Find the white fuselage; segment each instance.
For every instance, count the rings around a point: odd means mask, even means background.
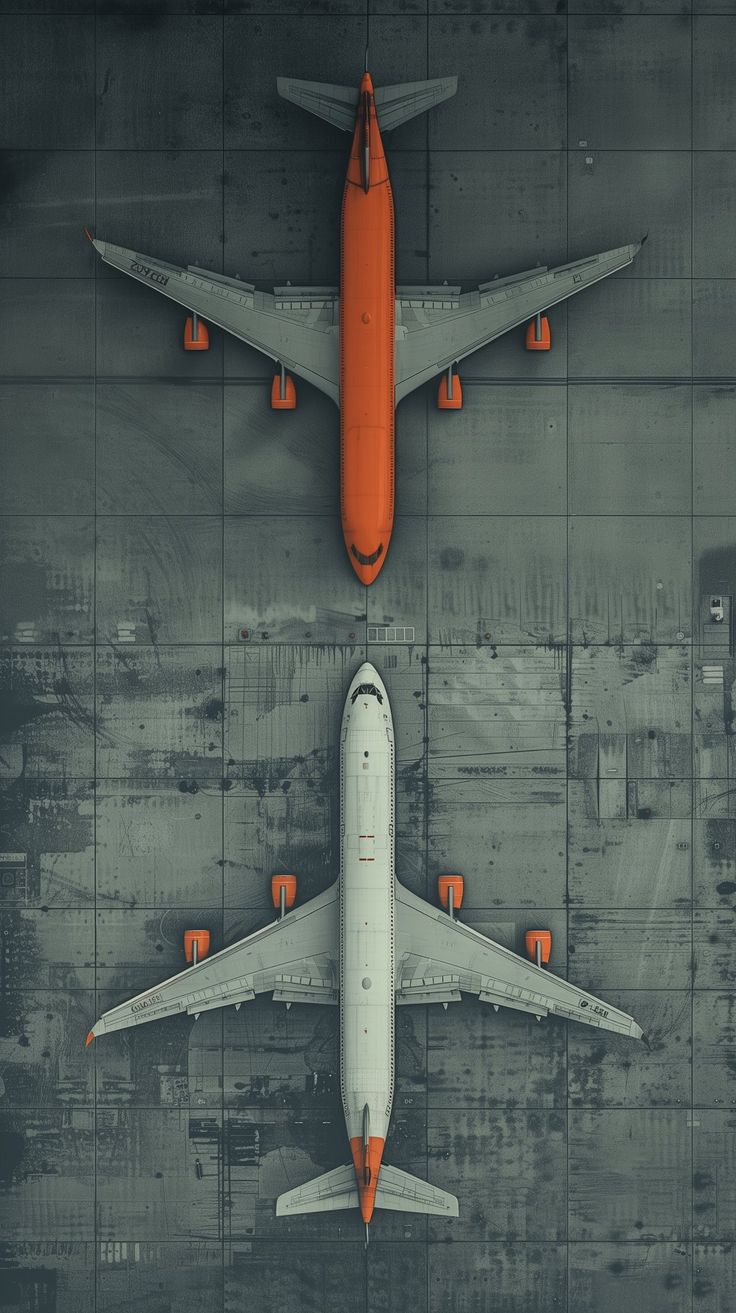
[[[393,724],[387,692],[374,667],[366,663],[357,672],[348,691],[341,728],[340,1023],[341,1094],[349,1139],[366,1134],[365,1110],[367,1105],[370,1136],[386,1139],[394,1092],[394,799],[395,773]]]

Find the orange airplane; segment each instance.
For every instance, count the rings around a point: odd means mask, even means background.
[[[548,308],[626,266],[637,256],[640,242],[551,269],[542,267],[487,282],[465,295],[455,286],[396,287],[393,197],[381,135],[455,94],[458,80],[453,77],[375,89],[369,72],[364,73],[359,89],[278,78],[280,95],[353,135],[342,204],[339,288],[276,287],[272,294],[257,291],[253,284],[194,266],[183,268],[90,237],[103,260],[188,308],[183,348],[192,351],[209,349],[208,321],[272,358],[276,367],[271,388],[271,406],[278,411],[296,408],[295,374],[317,387],[339,404],[340,421],[341,517],[346,550],[357,576],[366,586],[374,581],[385,563],[393,527],[395,491],[395,407],[404,396],[439,374],[438,408],[452,410],[462,408],[462,386],[456,370],[459,361],[521,323],[527,323],[526,344],[528,350],[550,350]]]

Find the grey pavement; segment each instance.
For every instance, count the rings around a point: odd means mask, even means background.
[[[4,0],[0,3],[2,419],[0,630],[3,721],[0,880],[0,1304],[55,1313],[236,1313],[728,1313],[736,1280],[735,774],[736,392],[736,4],[731,0],[570,0],[377,0]],[[83,1046],[99,1012],[182,967],[182,930],[207,926],[217,948],[264,923],[272,871],[295,871],[306,899],[333,881],[338,857],[338,728],[347,681],[366,655],[383,672],[398,735],[398,877],[431,899],[439,871],[465,873],[467,921],[519,950],[528,926],[553,929],[552,967],[637,1016],[649,1044],[464,1003],[401,1009],[397,1021],[397,1098],[386,1158],[458,1194],[459,1219],[377,1214],[367,1254],[357,1213],[275,1219],[277,1193],[345,1160],[335,1009],[271,1003],[155,1023]],[[398,409],[397,526],[385,569],[370,591],[360,587],[345,556],[339,525],[336,409],[303,384],[296,413],[271,413],[267,362],[212,330],[210,353],[184,354],[181,311],[97,262],[80,228],[149,254],[237,274],[256,283],[335,284],[345,139],[276,97],[276,75],[357,83],[368,37],[376,82],[459,73],[458,97],[397,131],[388,151],[397,205],[397,281],[475,282],[650,237],[634,266],[553,312],[550,355],[525,353],[520,330],[466,361],[464,410],[437,412],[431,385]],[[710,620],[711,596],[724,598],[724,625]]]

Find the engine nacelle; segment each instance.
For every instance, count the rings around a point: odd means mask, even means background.
[[[547,928],[542,930],[530,930],[525,933],[525,944],[527,955],[540,967],[549,963],[552,945],[552,934]]]
[[[184,351],[208,351],[210,345],[207,325],[202,322],[197,315],[187,317],[185,322],[184,335]]]
[[[461,875],[453,874],[438,876],[438,895],[441,906],[452,916],[462,905],[464,889],[464,879]]]
[[[297,893],[297,877],[290,874],[274,874],[271,879],[271,893],[273,905],[281,917],[294,906]]]
[[[296,408],[297,403],[295,383],[291,375],[282,370],[274,375],[272,380],[270,404],[273,410],[291,410]]]
[[[549,320],[545,314],[539,314],[528,324],[526,332],[526,349],[530,351],[549,351],[551,347],[551,336]]]
[[[196,964],[208,956],[210,949],[211,938],[209,930],[185,930],[184,935],[184,952],[187,963]]]
[[[458,410],[463,407],[463,396],[462,385],[459,375],[453,370],[447,370],[441,377],[438,388],[437,409]]]

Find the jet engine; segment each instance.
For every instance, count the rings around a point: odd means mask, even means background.
[[[184,332],[184,351],[205,351],[210,349],[208,327],[195,314],[186,318]]]
[[[274,874],[271,879],[271,893],[273,906],[279,912],[279,919],[285,915],[286,911],[293,907],[296,899],[297,889],[297,877],[290,874]]]
[[[530,351],[549,351],[551,347],[551,334],[548,316],[539,313],[527,326],[526,335],[526,349]]]
[[[275,410],[291,410],[296,408],[297,403],[295,383],[291,375],[287,373],[282,365],[279,373],[273,375],[271,390],[271,408]]]
[[[459,375],[455,372],[454,367],[443,373],[438,386],[437,409],[460,410],[463,405],[463,394],[462,385]]]
[[[186,962],[195,965],[206,957],[210,950],[211,937],[209,930],[185,930],[184,935],[184,951]]]
[[[547,928],[542,930],[528,930],[525,935],[525,944],[527,955],[540,967],[549,963],[552,944],[552,934]]]
[[[464,889],[464,879],[462,875],[452,874],[438,876],[438,895],[441,906],[454,918],[454,914],[462,905]]]

